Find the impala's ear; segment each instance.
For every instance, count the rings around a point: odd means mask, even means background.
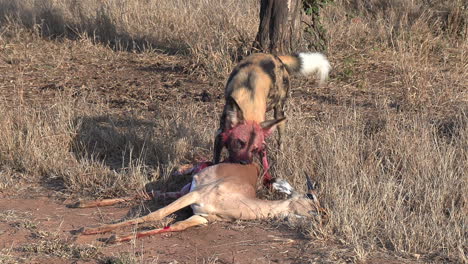
[[[318,197],[317,199],[316,191],[318,187],[318,183],[317,182],[312,180],[307,172],[304,172],[305,174],[307,185],[308,191],[306,194],[306,196],[307,198],[318,202]]]
[[[285,180],[280,178],[274,178],[272,181],[272,186],[273,190],[283,193],[289,196],[290,197],[296,194],[296,192],[294,188]]]
[[[270,120],[262,122],[260,125],[262,127],[264,135],[265,138],[269,136],[275,129],[277,126],[285,122],[286,120],[286,118],[285,117],[274,120]]]
[[[309,191],[313,191],[317,189],[318,185],[318,183],[312,180],[307,172],[304,172],[305,174],[308,190]]]
[[[227,104],[228,110],[227,109],[226,114],[225,131],[226,131],[231,129],[239,124],[244,122],[244,119],[243,114],[241,109],[235,100],[231,97],[230,96],[227,100]]]

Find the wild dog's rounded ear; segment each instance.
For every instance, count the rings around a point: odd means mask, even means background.
[[[275,129],[277,126],[285,122],[286,120],[286,118],[285,117],[274,120],[270,120],[262,122],[260,125],[262,127],[264,135],[265,138],[269,136]]]
[[[244,122],[244,119],[242,110],[234,98],[230,97],[227,100],[226,110],[226,115],[225,130],[227,130],[231,129],[239,124]]]

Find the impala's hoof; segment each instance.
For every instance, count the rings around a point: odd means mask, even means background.
[[[91,228],[88,229],[84,227],[80,228],[79,231],[80,231],[82,235],[92,235],[100,233],[98,230]]]
[[[108,244],[114,244],[118,242],[119,242],[116,235],[113,235],[109,237],[105,242]]]
[[[67,204],[66,207],[69,208],[80,208],[82,207],[82,203],[81,201],[77,201],[77,202],[71,204]]]
[[[75,233],[73,234],[82,235],[89,235],[96,234],[96,232],[92,229],[87,229],[84,227],[82,227],[80,228],[71,232]]]
[[[73,235],[81,235],[84,230],[84,227],[81,228],[73,230],[72,230],[69,232]]]

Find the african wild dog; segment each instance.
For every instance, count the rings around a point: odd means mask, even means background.
[[[316,72],[322,84],[328,76],[330,65],[325,56],[319,53],[301,53],[294,55],[277,56],[270,54],[257,53],[247,57],[236,66],[228,78],[225,90],[225,98],[226,102],[220,122],[220,127],[215,138],[214,153],[214,164],[219,163],[223,147],[227,148],[229,154],[228,161],[232,162],[251,163],[255,153],[261,156],[265,172],[264,181],[268,182],[271,178],[267,172],[268,166],[264,145],[266,137],[278,126],[278,142],[280,149],[285,127],[284,105],[290,89],[289,75],[293,73],[299,73],[306,75]],[[274,120],[265,121],[266,112],[274,109]]]

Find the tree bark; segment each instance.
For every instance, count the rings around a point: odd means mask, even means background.
[[[261,0],[260,15],[260,23],[258,32],[254,46],[254,48],[260,51],[276,54],[283,54],[295,52],[303,46],[302,35],[303,30],[301,25],[302,7],[302,0]]]

